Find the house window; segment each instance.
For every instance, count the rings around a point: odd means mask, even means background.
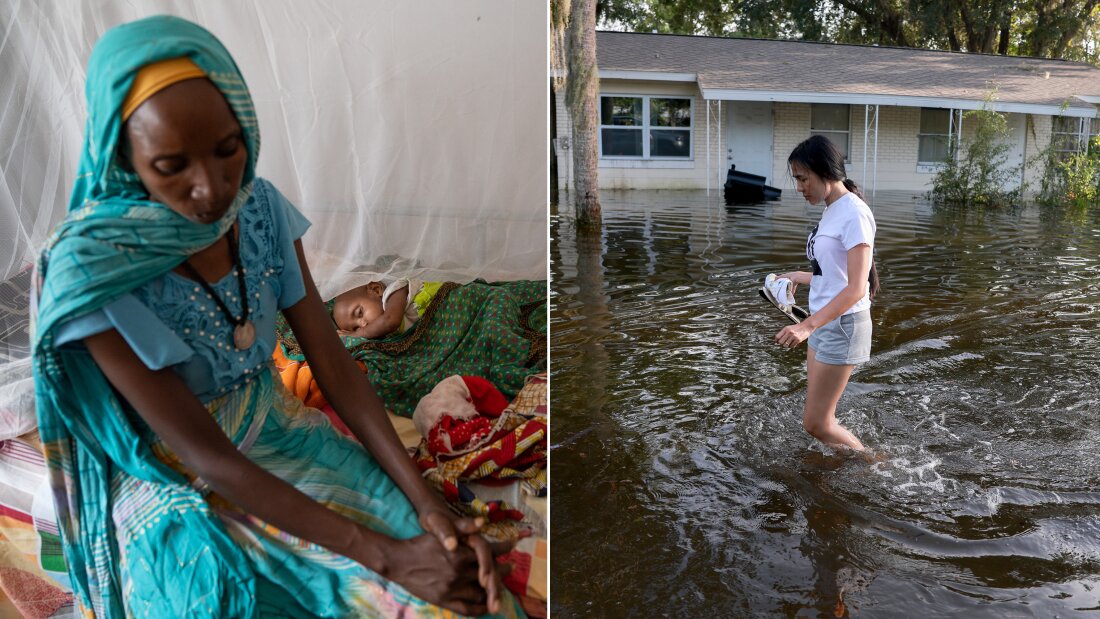
[[[643,97],[601,97],[601,128],[602,156],[643,157]]]
[[[821,104],[813,103],[811,107],[811,135],[822,135],[826,137],[836,145],[843,155],[845,162],[849,161],[850,110],[850,106],[846,104]]]
[[[692,130],[692,103],[690,98],[681,98],[646,96],[615,96],[607,95],[600,98],[600,137],[601,157],[651,159],[687,159],[691,158]]]
[[[1100,132],[1100,119],[1084,119],[1073,117],[1060,117],[1053,117],[1052,138],[1052,145],[1056,158],[1063,161],[1073,155],[1091,148],[1091,142]]]
[[[690,157],[691,128],[691,99],[649,98],[650,138],[650,157],[671,157],[686,158]]]
[[[951,111],[947,109],[940,109],[920,108],[920,124],[918,136],[918,165],[938,164],[947,161],[949,152]]]

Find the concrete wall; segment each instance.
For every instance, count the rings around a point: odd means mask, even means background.
[[[711,189],[720,189],[725,176],[727,106],[719,113],[719,102],[710,102],[710,139],[707,134],[707,102],[702,99],[696,84],[651,81],[603,80],[600,94],[691,96],[693,105],[693,158],[688,161],[646,161],[601,159],[599,165],[600,188],[613,189],[706,189],[709,179]],[[883,190],[928,191],[935,171],[917,169],[920,108],[885,106],[879,107],[877,171],[873,159],[873,132],[868,141],[866,170],[864,166],[864,105],[851,105],[848,176],[867,189]],[[787,170],[786,157],[798,143],[810,136],[810,103],[775,102],[773,108],[773,153],[772,184],[786,191],[793,191],[794,185]],[[1050,116],[1026,115],[1024,140],[1024,160],[1030,162],[1050,143],[1052,121]],[[571,123],[564,101],[564,93],[558,92],[555,98],[557,109],[557,136],[569,136]],[[559,188],[568,190],[566,183],[570,177],[571,155],[558,150]],[[1031,192],[1036,190],[1042,171],[1040,166],[1032,164],[1026,171],[1025,178]],[[963,142],[973,136],[974,123],[963,121]]]

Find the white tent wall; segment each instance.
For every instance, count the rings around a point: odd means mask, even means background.
[[[64,216],[78,160],[85,117],[84,80],[88,55],[99,36],[112,26],[153,14],[174,14],[199,23],[219,37],[236,60],[250,88],[260,122],[262,143],[257,174],[270,179],[314,224],[303,240],[323,296],[383,274],[454,280],[544,279],[547,266],[547,3],[474,0],[422,3],[345,0],[314,1],[280,0],[81,2],[69,1],[5,0],[0,6],[0,275],[7,280],[31,263],[51,228]]]

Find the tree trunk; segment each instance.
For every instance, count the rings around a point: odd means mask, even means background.
[[[572,121],[572,151],[574,175],[572,198],[576,211],[578,226],[598,226],[601,222],[601,212],[598,189],[598,143],[597,139],[598,117],[596,105],[598,88],[598,71],[596,63],[596,36],[595,32],[596,0],[572,0],[567,35],[567,58],[568,70],[566,98]]]
[[[948,12],[945,16],[944,23],[951,51],[958,52],[963,51],[955,29],[954,11],[954,7],[948,7]]]
[[[977,49],[978,45],[978,37],[968,11],[966,4],[962,3],[960,6],[960,14],[962,21],[963,28],[966,38],[966,52],[979,52],[983,50]]]
[[[1048,14],[1047,7],[1045,2],[1035,2],[1035,6],[1036,12],[1031,30],[1029,34],[1026,38],[1028,55],[1040,57],[1045,55],[1048,39],[1048,30],[1052,27],[1048,23]]]

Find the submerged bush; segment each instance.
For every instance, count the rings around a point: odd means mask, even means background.
[[[1085,151],[1076,153],[1064,158],[1060,157],[1053,144],[1045,150],[1041,156],[1045,161],[1046,165],[1039,196],[1040,201],[1049,204],[1063,204],[1081,207],[1093,206],[1100,203],[1100,136],[1092,140]]]
[[[1012,147],[1009,139],[1011,134],[1006,118],[1001,114],[989,109],[990,95],[981,109],[965,112],[963,119],[975,124],[975,131],[973,139],[966,141],[958,157],[949,156],[943,166],[933,179],[932,198],[936,203],[990,206],[997,206],[1015,203],[1021,199],[1024,186],[1017,186],[1024,165],[1005,167]],[[957,134],[949,144],[948,153],[955,153],[959,147]]]

